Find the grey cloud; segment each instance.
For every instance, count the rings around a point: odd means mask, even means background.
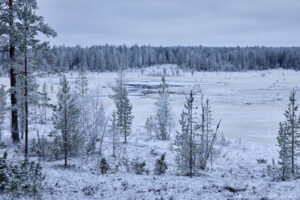
[[[58,32],[59,36],[51,41],[52,44],[80,45],[107,44],[122,44],[181,45],[230,46],[234,46],[238,45],[245,46],[259,45],[274,46],[300,46],[300,28],[298,24],[300,17],[300,1],[296,0],[204,0],[84,0],[37,0],[40,8],[39,13],[44,16],[47,22]]]

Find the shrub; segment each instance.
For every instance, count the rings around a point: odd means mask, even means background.
[[[0,157],[0,191],[3,191],[5,188],[8,182],[8,171],[7,173],[8,168],[6,159],[7,157],[7,153],[6,151],[1,159]]]
[[[263,159],[256,159],[258,164],[266,164],[267,162],[267,160],[266,160],[262,158]]]
[[[146,163],[145,161],[141,161],[143,162],[139,161],[139,159],[138,158],[134,159],[131,163],[131,167],[134,173],[138,175],[145,174],[143,173],[147,173],[147,170],[145,169]]]
[[[99,165],[101,173],[102,174],[106,174],[109,169],[109,166],[105,158],[102,158],[100,162],[100,167]]]
[[[1,192],[10,192],[13,196],[17,196],[24,193],[32,196],[35,198],[42,187],[45,178],[42,173],[42,169],[39,163],[31,162],[26,158],[22,163],[15,163],[13,164],[7,161],[7,153],[4,153],[4,156],[0,160],[0,188]]]
[[[161,158],[156,160],[154,172],[155,175],[158,175],[165,174],[167,169],[168,169],[168,167],[165,161],[165,154],[166,153],[162,154]]]

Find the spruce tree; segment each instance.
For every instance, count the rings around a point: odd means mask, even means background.
[[[7,90],[6,92],[5,87],[6,86],[2,85],[0,87],[0,142],[2,138],[2,135],[3,127],[5,120],[6,117],[5,117],[7,109],[7,104],[6,100],[7,96]]]
[[[80,109],[77,107],[76,100],[76,96],[71,92],[70,85],[68,81],[64,75],[60,81],[60,90],[57,95],[58,104],[54,111],[53,116],[53,122],[55,129],[61,133],[60,135],[55,134],[51,135],[62,140],[60,143],[62,144],[62,149],[64,156],[64,166],[67,167],[68,165],[68,157],[71,153],[71,151],[76,151],[80,144],[80,137],[78,134],[79,130],[78,129],[78,125],[80,113]]]

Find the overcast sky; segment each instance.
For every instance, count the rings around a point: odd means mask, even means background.
[[[50,40],[51,44],[72,46],[77,45],[87,46],[100,44],[155,45],[171,46],[178,45],[230,46],[251,46],[255,45],[274,46],[300,46],[300,0],[38,0],[39,9],[38,13],[44,16],[46,22],[50,25],[58,32],[58,36],[54,39]]]

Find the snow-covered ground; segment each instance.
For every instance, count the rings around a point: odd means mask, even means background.
[[[137,175],[121,171],[115,174],[99,175],[92,172],[99,160],[99,156],[95,155],[88,158],[71,158],[70,163],[73,167],[66,169],[61,168],[62,161],[49,162],[43,161],[43,170],[46,175],[46,184],[42,199],[162,199],[233,199],[300,199],[300,181],[274,182],[266,174],[267,165],[271,163],[272,158],[277,159],[276,137],[279,123],[283,118],[283,113],[288,103],[289,92],[293,87],[298,90],[297,98],[300,103],[300,72],[289,70],[276,70],[241,72],[195,72],[192,76],[191,72],[184,72],[171,65],[165,65],[146,68],[142,70],[126,71],[125,77],[134,114],[132,133],[129,137],[129,142],[126,146],[128,157],[132,159],[138,156],[145,160],[151,175]],[[211,102],[215,122],[222,118],[220,131],[232,142],[227,146],[217,145],[218,154],[214,161],[212,169],[203,172],[203,176],[192,178],[176,176],[175,153],[172,146],[185,99],[192,88],[196,93],[196,102],[200,100],[199,95],[200,89]],[[169,85],[171,105],[175,126],[172,132],[170,141],[147,140],[144,126],[146,118],[155,114],[155,104],[158,88],[164,70],[166,74],[166,78]],[[97,89],[106,108],[106,113],[110,114],[114,108],[113,100],[109,96],[113,94],[111,89],[118,74],[108,72],[104,73],[88,73],[90,97],[95,97]],[[165,176],[153,176],[154,161],[166,151],[166,158],[169,168]],[[54,90],[50,95],[54,103],[58,86],[58,77],[53,75],[39,79],[41,84],[46,82],[49,88],[53,86]],[[104,154],[110,162],[111,149],[108,136],[104,142],[105,147]],[[77,73],[68,73],[69,80],[74,84]],[[9,124],[7,119],[5,139],[9,141]],[[48,134],[49,127],[40,127],[40,133]],[[8,78],[0,78],[0,84],[8,85]],[[256,159],[267,159],[267,164],[259,164]],[[229,188],[236,188],[241,190],[233,193]],[[31,137],[35,137],[34,133]]]

